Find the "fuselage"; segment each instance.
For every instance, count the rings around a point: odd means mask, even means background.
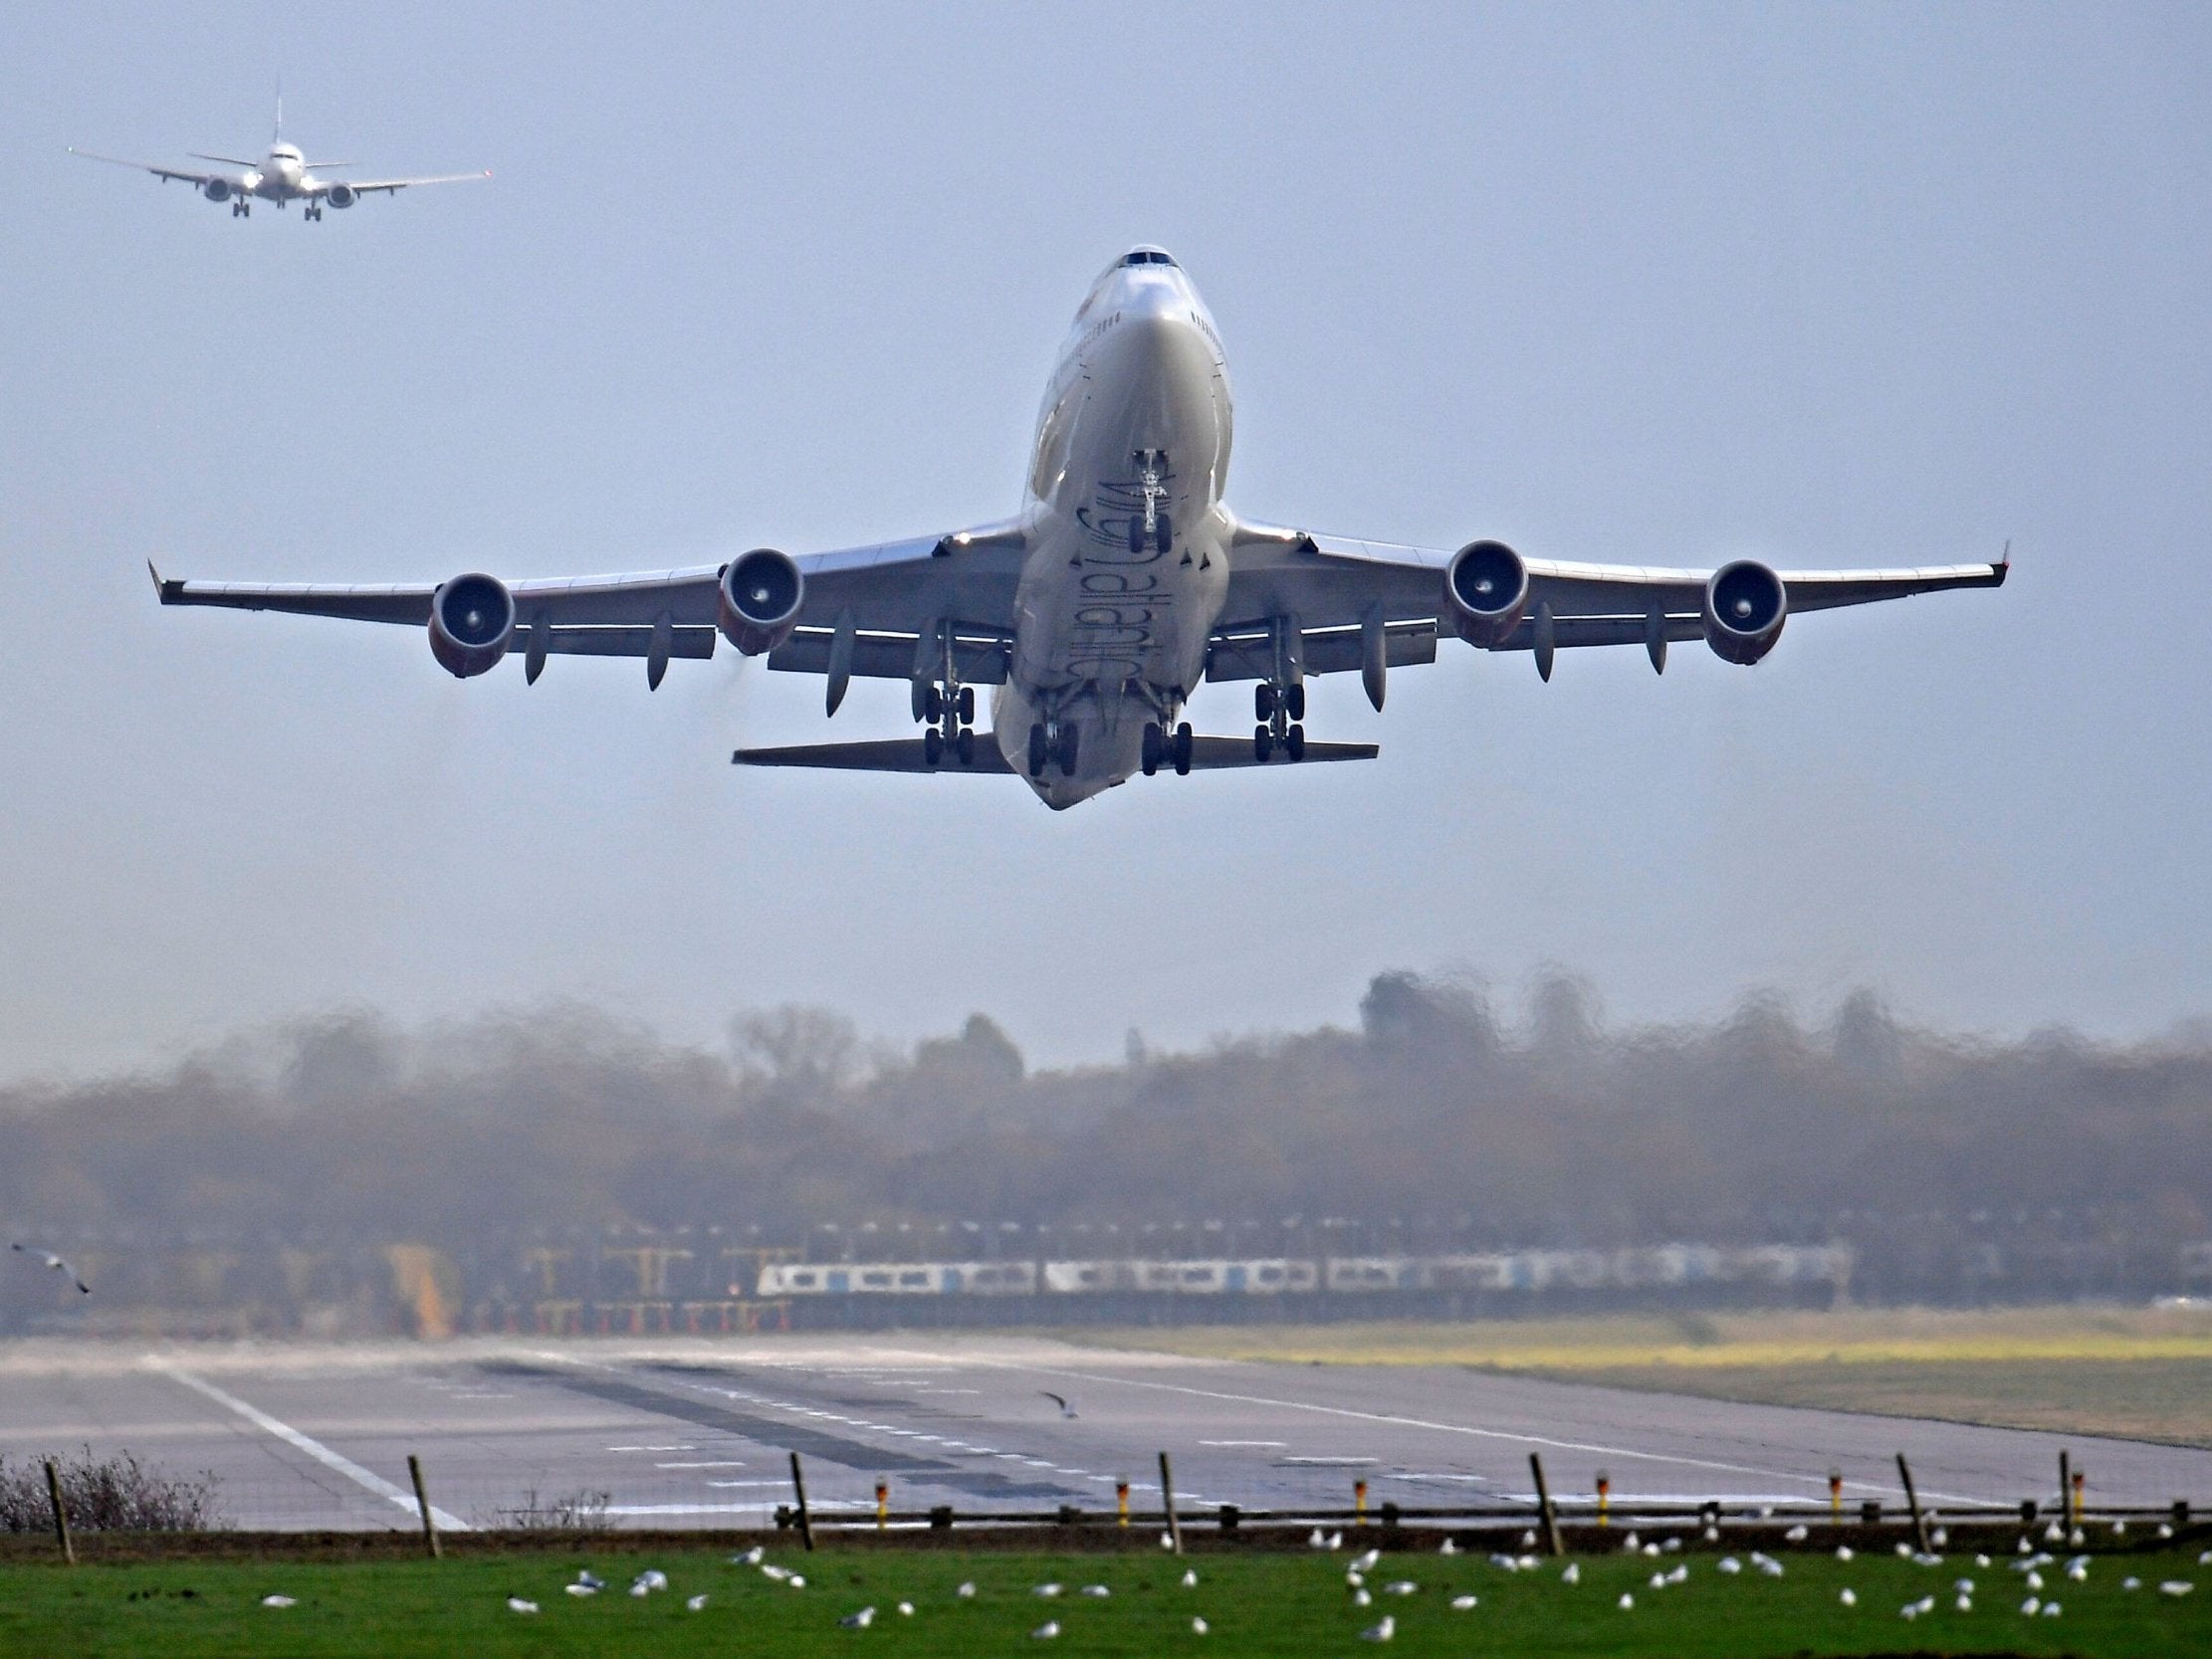
[[[1046,391],[1025,488],[1026,559],[1017,591],[1013,664],[994,703],[994,728],[1002,753],[1049,805],[1062,809],[1119,783],[1140,768],[1145,726],[1169,727],[1205,669],[1207,647],[1226,594],[1231,519],[1222,503],[1233,432],[1225,357],[1213,321],[1186,274],[1159,250],[1141,247],[1101,276],[1078,312]],[[1030,766],[1032,730],[1049,728],[1056,752],[1072,730],[1073,768]]]

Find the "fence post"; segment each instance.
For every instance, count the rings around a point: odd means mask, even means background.
[[[1179,1555],[1183,1554],[1182,1536],[1173,1493],[1172,1472],[1169,1454],[1163,1450],[1159,1455],[1159,1460],[1164,1507],[1172,1551]]]
[[[1364,1527],[1366,1523],[1366,1513],[1368,1485],[1365,1479],[1355,1479],[1355,1527]]]
[[[877,1530],[881,1532],[887,1529],[888,1498],[888,1483],[880,1480],[875,1484],[875,1498],[876,1506],[875,1515]]]
[[[1609,1527],[1609,1505],[1610,1479],[1607,1473],[1601,1469],[1596,1476],[1596,1525],[1600,1530]]]
[[[1843,1518],[1843,1475],[1839,1469],[1832,1468],[1828,1475],[1832,1525],[1841,1525]]]
[[[2081,1528],[2084,1510],[2086,1471],[2077,1468],[2072,1475],[2072,1508],[2071,1527],[2077,1529]]]
[[[796,1502],[798,1527],[804,1549],[808,1552],[813,1552],[814,1545],[799,1453],[793,1451],[788,1454]]]
[[[52,1459],[47,1459],[44,1466],[57,1540],[66,1563],[74,1565],[76,1561],[69,1526],[66,1506],[56,1464]]]
[[[1529,1457],[1549,1552],[1555,1557],[1565,1555],[1563,1543],[1555,1511],[1549,1496],[1540,1455],[1532,1452]]]
[[[2067,1521],[2071,1513],[2071,1466],[2070,1451],[2062,1449],[2059,1454],[2059,1504],[2056,1511],[2062,1523]]]
[[[442,1550],[431,1507],[427,1498],[425,1483],[418,1457],[414,1454],[408,1454],[407,1463],[416,1500],[427,1553],[432,1559],[441,1557]]]
[[[1923,1555],[1930,1553],[1926,1523],[1918,1502],[1908,1465],[1904,1455],[1900,1452],[1895,1456],[1914,1531],[1918,1551]]]
[[[1124,1480],[1116,1484],[1118,1521],[1119,1527],[1126,1529],[1129,1525],[1129,1497],[1130,1487],[1128,1481]]]

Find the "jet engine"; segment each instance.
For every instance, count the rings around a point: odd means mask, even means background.
[[[444,582],[433,594],[429,627],[431,649],[438,663],[459,679],[486,673],[503,659],[512,642],[517,619],[517,605],[505,584],[489,574],[467,573]]]
[[[1446,611],[1456,632],[1470,644],[1487,648],[1501,643],[1518,625],[1529,601],[1529,580],[1523,559],[1511,548],[1498,540],[1474,540],[1456,552],[1445,567]]]
[[[1704,638],[1717,656],[1736,665],[1754,665],[1770,651],[1778,639],[1787,616],[1787,586],[1773,569],[1755,560],[1738,560],[1720,567],[1707,582],[1702,609]]]
[[[718,624],[722,633],[742,654],[753,656],[765,654],[783,642],[795,627],[803,599],[804,579],[795,561],[787,554],[768,547],[744,553],[724,568],[718,591]]]
[[[235,192],[231,182],[221,178],[209,178],[202,186],[202,192],[209,201],[219,203],[229,200]]]
[[[358,192],[349,184],[341,181],[332,183],[324,197],[330,206],[342,210],[350,208],[358,198]]]

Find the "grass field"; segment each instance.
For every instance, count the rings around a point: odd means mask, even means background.
[[[2086,1583],[2043,1569],[2064,1609],[2057,1618],[2022,1614],[2023,1579],[2002,1561],[1984,1569],[1963,1555],[1925,1569],[1894,1557],[1787,1556],[1783,1576],[1721,1573],[1713,1555],[1585,1557],[1578,1585],[1563,1584],[1558,1564],[1509,1573],[1477,1557],[1394,1554],[1369,1575],[1374,1605],[1354,1606],[1343,1554],[1196,1555],[1197,1587],[1182,1586],[1184,1563],[1162,1555],[1044,1555],[871,1551],[772,1557],[800,1569],[809,1582],[795,1590],[714,1554],[674,1553],[651,1564],[626,1555],[597,1560],[610,1587],[586,1599],[561,1590],[594,1556],[578,1553],[352,1565],[217,1562],[130,1566],[0,1565],[0,1653],[15,1656],[471,1655],[866,1654],[1266,1655],[1370,1652],[1359,1634],[1389,1612],[1397,1622],[1390,1651],[1416,1654],[1762,1656],[1891,1653],[2144,1655],[2212,1652],[2212,1572],[2189,1554],[2118,1555],[2093,1561]],[[625,1588],[642,1563],[665,1569],[671,1588],[636,1599]],[[1652,1572],[1682,1562],[1687,1581],[1653,1590]],[[870,1604],[878,1610],[868,1629],[840,1629],[839,1618]],[[1975,1578],[1972,1611],[1955,1609],[1953,1580]],[[1898,1609],[1932,1593],[1938,1609],[1907,1623]],[[2185,1597],[2159,1593],[2160,1580],[2208,1581]],[[508,1610],[511,1592],[537,1602],[536,1615]],[[1412,1595],[1383,1593],[1394,1579],[1419,1583]],[[294,1596],[292,1607],[262,1607],[268,1593]],[[1056,1639],[1031,1635],[1049,1619],[1062,1626]],[[1033,1593],[1048,1580],[1065,1586],[1052,1600]],[[1085,1584],[1106,1584],[1106,1599],[1079,1593]],[[1462,1593],[1479,1598],[1471,1610],[1449,1606]]]
[[[1455,1364],[1732,1400],[1938,1418],[1979,1423],[2212,1446],[2212,1312],[2067,1307],[1992,1311],[1859,1310],[1467,1322],[1209,1327],[1070,1335],[1074,1340],[1218,1357],[1301,1363]]]

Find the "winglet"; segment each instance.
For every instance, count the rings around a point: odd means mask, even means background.
[[[146,563],[159,602],[165,605],[175,602],[184,584],[180,580],[162,578],[150,557]]]
[[[2010,541],[2009,536],[2005,542],[2001,557],[1994,567],[1996,572],[1996,585],[2002,585],[2009,574],[2010,564]]]

